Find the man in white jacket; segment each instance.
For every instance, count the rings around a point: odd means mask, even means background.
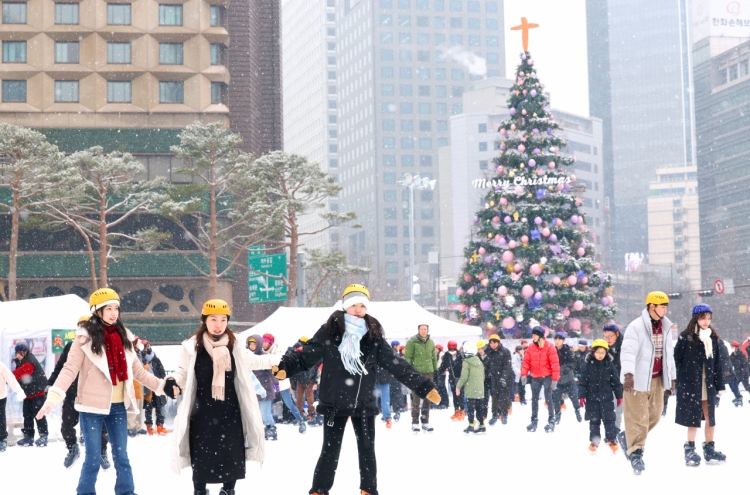
[[[645,468],[642,457],[648,432],[658,424],[663,409],[664,393],[670,394],[675,390],[676,370],[674,361],[672,339],[670,329],[672,324],[666,317],[669,299],[664,292],[650,292],[646,299],[646,307],[639,318],[630,323],[625,332],[621,350],[621,380],[623,384],[623,405],[625,432],[619,435],[623,450],[630,461],[635,473],[640,474]]]

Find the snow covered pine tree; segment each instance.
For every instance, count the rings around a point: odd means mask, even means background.
[[[560,137],[561,129],[549,112],[543,86],[537,78],[530,52],[522,52],[508,103],[510,118],[498,125],[500,155],[494,159],[495,176],[477,179],[476,187],[488,187],[484,207],[476,213],[472,238],[464,252],[467,260],[456,292],[460,299],[459,316],[467,324],[484,326],[490,334],[499,326],[508,336],[527,337],[530,330],[529,321],[537,320],[547,327],[581,333],[582,322],[601,323],[614,318],[616,311],[612,295],[611,280],[594,259],[595,247],[590,238],[581,208],[583,200],[575,195],[582,190],[576,183],[576,177],[566,170],[576,160],[564,151],[568,143]]]

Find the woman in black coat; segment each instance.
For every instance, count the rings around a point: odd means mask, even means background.
[[[344,289],[342,300],[344,311],[336,311],[308,342],[295,348],[293,353],[283,356],[277,377],[282,378],[305,371],[322,359],[323,363],[319,392],[318,412],[324,416],[324,429],[323,446],[315,471],[310,494],[328,495],[334,481],[345,427],[350,418],[357,439],[360,471],[360,489],[363,495],[377,495],[376,462],[374,445],[375,427],[374,417],[379,413],[374,393],[376,375],[378,366],[415,392],[419,397],[428,399],[435,404],[441,402],[432,380],[417,372],[389,346],[383,336],[383,329],[376,319],[366,314],[369,301],[369,291],[363,285],[353,284]]]
[[[692,317],[685,330],[680,334],[674,350],[674,359],[677,370],[676,409],[676,423],[688,427],[688,439],[684,446],[686,464],[691,465],[700,464],[700,457],[695,451],[695,439],[702,420],[706,421],[705,429],[704,456],[707,462],[712,460],[723,461],[726,456],[714,450],[715,406],[715,400],[718,391],[724,391],[723,376],[719,351],[720,340],[716,331],[711,325],[712,311],[709,305],[699,304],[693,308]]]

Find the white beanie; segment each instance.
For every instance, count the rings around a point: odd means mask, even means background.
[[[365,293],[361,292],[350,292],[344,296],[342,300],[343,310],[346,311],[350,307],[360,303],[367,307],[369,299]]]

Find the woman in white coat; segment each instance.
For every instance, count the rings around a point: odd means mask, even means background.
[[[181,391],[184,395],[175,419],[172,469],[178,473],[187,466],[193,466],[194,495],[208,495],[207,484],[223,483],[220,495],[234,495],[236,481],[245,477],[245,461],[250,460],[262,462],[264,458],[264,442],[263,425],[256,395],[248,369],[271,369],[280,362],[281,355],[254,355],[238,342],[228,324],[231,313],[228,304],[215,298],[204,303],[202,311],[202,324],[195,334],[182,343],[182,352],[178,367],[174,374],[166,379],[165,392],[174,399]]]

